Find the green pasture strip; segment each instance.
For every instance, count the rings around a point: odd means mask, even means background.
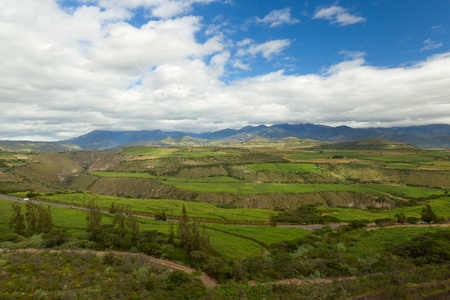
[[[181,217],[182,208],[184,204],[190,218],[202,220],[214,220],[224,222],[259,222],[266,223],[275,212],[267,209],[222,208],[212,204],[201,202],[196,202],[168,199],[141,199],[123,198],[103,195],[79,194],[60,194],[49,196],[42,196],[39,198],[57,203],[63,203],[72,204],[75,206],[87,206],[91,199],[95,199],[95,204],[108,212],[113,202],[115,206],[120,205],[129,206],[132,212],[136,214],[149,215],[165,212],[167,218],[173,217]]]
[[[428,156],[437,157],[443,159],[450,159],[450,151],[437,151],[433,152],[425,152],[420,154],[424,156]]]
[[[377,219],[386,218],[395,218],[396,213],[404,213],[408,217],[416,217],[420,218],[422,213],[423,206],[413,206],[407,207],[396,208],[389,210],[383,210],[375,211],[352,208],[333,208],[319,207],[318,209],[330,216],[336,217],[341,221],[345,222],[349,222],[353,220],[367,220],[371,222]],[[430,206],[437,216],[443,216],[447,218],[450,217],[450,197],[428,200],[427,202]]]
[[[391,162],[396,163],[394,162],[403,163],[424,162],[434,161],[434,158],[430,157],[414,156],[360,156],[361,159],[378,161],[387,162]]]
[[[304,229],[298,228],[286,228],[267,226],[249,226],[229,225],[214,223],[206,223],[205,226],[212,229],[223,232],[226,232],[237,236],[255,241],[267,247],[273,244],[279,243],[283,241],[291,241],[297,239],[306,235],[310,233],[310,231]]]
[[[356,185],[334,184],[313,184],[279,183],[218,183],[213,185],[205,183],[197,183],[191,182],[187,183],[181,182],[171,182],[167,181],[166,183],[171,184],[180,189],[188,191],[199,192],[218,192],[235,193],[248,194],[271,193],[308,193],[322,191],[344,191],[351,192],[374,193],[380,194],[380,192],[370,188]]]
[[[119,172],[93,172],[89,174],[103,177],[122,178],[149,178],[154,179],[157,177],[148,173],[139,173]]]
[[[278,172],[293,173],[314,173],[319,172],[323,169],[314,164],[291,163],[280,163],[276,164],[272,163],[265,164],[251,164],[245,165],[255,171],[264,171],[275,172],[280,173]]]
[[[421,166],[416,164],[411,164],[395,163],[387,163],[385,166],[389,168],[402,168],[400,169],[407,168],[417,168]]]
[[[155,147],[139,146],[135,146],[137,147],[129,147],[122,149],[119,154],[125,156],[136,156],[153,155],[157,150],[157,148]]]
[[[433,195],[444,195],[444,190],[440,189],[423,187],[403,186],[386,185],[372,184],[361,184],[361,187],[374,190],[375,191],[388,193],[397,196],[408,198],[422,198],[420,197],[427,198]]]
[[[443,230],[448,232],[450,228],[446,227],[436,227],[432,226],[426,227],[414,227],[407,226],[403,227],[392,227],[380,228],[376,230],[367,231],[363,230],[360,231],[357,237],[358,242],[353,244],[348,250],[351,254],[361,258],[364,257],[382,255],[385,250],[397,246],[395,245],[406,243],[416,236]]]
[[[210,236],[210,246],[211,250],[219,255],[219,256],[232,259],[241,259],[244,257],[255,256],[261,253],[264,249],[261,245],[254,241],[236,236],[231,234],[218,231],[214,230],[207,230],[207,232]]]
[[[236,152],[230,153],[232,152],[216,151],[195,151],[185,150],[183,151],[179,151],[174,153],[174,156],[181,157],[191,158],[194,157],[208,157],[215,156],[213,157],[222,156],[240,156],[243,154],[240,152]]]
[[[420,167],[425,168],[437,169],[448,170],[450,169],[450,160],[435,160],[433,161],[428,163],[424,163],[420,164]]]
[[[244,181],[235,178],[224,176],[219,176],[196,178],[169,177],[152,175],[149,173],[140,173],[118,172],[93,172],[90,174],[103,177],[126,178],[148,178],[152,179],[157,180],[163,183],[191,183],[189,182],[196,183],[239,183]]]
[[[335,153],[331,154],[330,152],[326,151],[307,151],[303,152],[300,152],[292,154],[286,155],[286,158],[294,160],[303,160],[322,159],[328,159],[337,153]]]

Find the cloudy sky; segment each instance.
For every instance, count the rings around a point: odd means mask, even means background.
[[[274,0],[0,0],[0,140],[62,140],[78,136],[94,130],[177,130],[197,133],[250,125],[290,123],[313,123],[333,126],[346,125],[353,127],[382,127],[450,123],[450,0],[370,0],[364,1]]]

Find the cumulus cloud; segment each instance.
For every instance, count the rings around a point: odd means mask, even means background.
[[[410,67],[385,68],[366,65],[363,52],[343,52],[345,60],[328,68],[322,74],[288,75],[282,70],[263,75],[226,82],[221,81],[228,65],[238,69],[251,69],[245,60],[260,55],[266,59],[272,59],[290,46],[291,40],[275,40],[259,44],[249,39],[233,44],[238,50],[228,48],[220,35],[212,32],[203,43],[194,38],[204,26],[198,17],[184,16],[149,21],[140,27],[134,27],[123,21],[130,17],[128,8],[145,0],[123,1],[126,10],[115,7],[82,6],[71,11],[64,10],[51,0],[3,0],[0,4],[0,105],[0,139],[60,140],[81,135],[93,130],[180,130],[198,132],[242,127],[248,125],[309,122],[332,125],[351,124],[356,127],[412,125],[435,123],[449,123],[450,67],[450,52],[433,56]]]
[[[330,20],[332,24],[336,23],[342,26],[350,25],[358,23],[366,22],[366,18],[355,15],[350,14],[347,9],[336,5],[334,5],[329,7],[320,9],[314,14],[313,19],[321,19]]]
[[[258,23],[262,23],[268,25],[270,25],[270,27],[275,27],[280,25],[284,23],[289,24],[294,24],[300,22],[298,19],[292,18],[291,14],[291,10],[290,8],[286,8],[284,9],[271,11],[268,15],[261,19],[257,17],[256,16],[255,21]]]
[[[215,0],[83,0],[87,2],[95,3],[101,7],[106,8],[110,8],[127,10],[134,9],[139,7],[143,7],[149,9],[152,16],[160,18],[169,18],[183,14],[191,11],[193,4],[206,4],[217,1]]]
[[[266,59],[270,59],[274,56],[279,54],[286,48],[291,44],[291,41],[287,39],[282,39],[278,40],[273,40],[265,43],[255,44],[248,44],[249,40],[245,40],[240,44],[249,46],[245,48],[240,48],[237,53],[237,56],[241,56],[250,55],[254,56],[260,54]]]

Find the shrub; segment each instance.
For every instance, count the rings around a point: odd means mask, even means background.
[[[432,210],[430,205],[428,203],[422,210],[422,214],[421,219],[425,222],[429,223],[433,222],[437,220],[437,216],[435,214]]]
[[[417,224],[420,220],[420,218],[411,216],[412,217],[407,217],[407,223],[412,224]]]
[[[352,220],[351,222],[350,220],[349,226],[356,229],[359,228],[367,227],[367,223],[370,223],[366,220]]]
[[[378,226],[387,226],[394,225],[396,222],[396,220],[391,218],[382,218],[380,219],[376,219],[375,222]]]
[[[44,241],[43,243],[43,247],[48,248],[50,248],[61,245],[68,241],[69,236],[66,230],[51,230],[51,231],[43,236]]]

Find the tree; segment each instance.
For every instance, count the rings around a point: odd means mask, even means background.
[[[27,226],[27,230],[26,228],[27,235],[32,235],[37,232],[38,213],[37,212],[36,205],[35,205],[28,203],[26,205],[26,211],[25,215]]]
[[[88,205],[89,213],[86,218],[87,223],[86,232],[91,235],[96,228],[100,227],[101,223],[102,215],[99,207],[96,205],[94,199],[90,200]]]
[[[179,222],[178,229],[178,233],[180,237],[181,246],[186,252],[190,253],[193,251],[201,251],[208,252],[209,248],[209,236],[206,232],[205,228],[201,231],[200,231],[198,223],[193,222],[192,224],[189,224],[189,219],[184,205],[183,205],[181,222]]]
[[[173,222],[171,222],[170,227],[168,239],[168,244],[174,245],[175,240],[174,242],[175,237],[174,228]]]
[[[397,222],[403,224],[407,222],[407,218],[405,214],[402,212],[398,213],[393,216],[397,219]]]
[[[17,203],[13,203],[12,206],[14,212],[10,219],[9,227],[11,228],[14,227],[14,233],[21,235],[25,234],[25,217],[21,212],[21,205]]]
[[[430,205],[428,204],[423,208],[422,213],[421,219],[425,222],[429,223],[433,222],[437,220],[437,216],[435,214],[432,210]]]
[[[36,228],[38,233],[42,232],[47,233],[51,231],[53,227],[52,220],[51,212],[50,210],[50,206],[47,206],[47,209],[45,209],[41,206],[37,206],[36,208],[38,213],[37,228]]]
[[[115,214],[116,213],[116,209],[115,208],[114,203],[112,203],[110,208],[109,213]]]
[[[192,237],[189,224],[188,217],[185,207],[184,203],[183,205],[182,212],[182,217],[180,221],[178,226],[178,230],[177,230],[180,237],[181,246],[187,251],[191,250],[190,249],[190,245],[192,240]]]

